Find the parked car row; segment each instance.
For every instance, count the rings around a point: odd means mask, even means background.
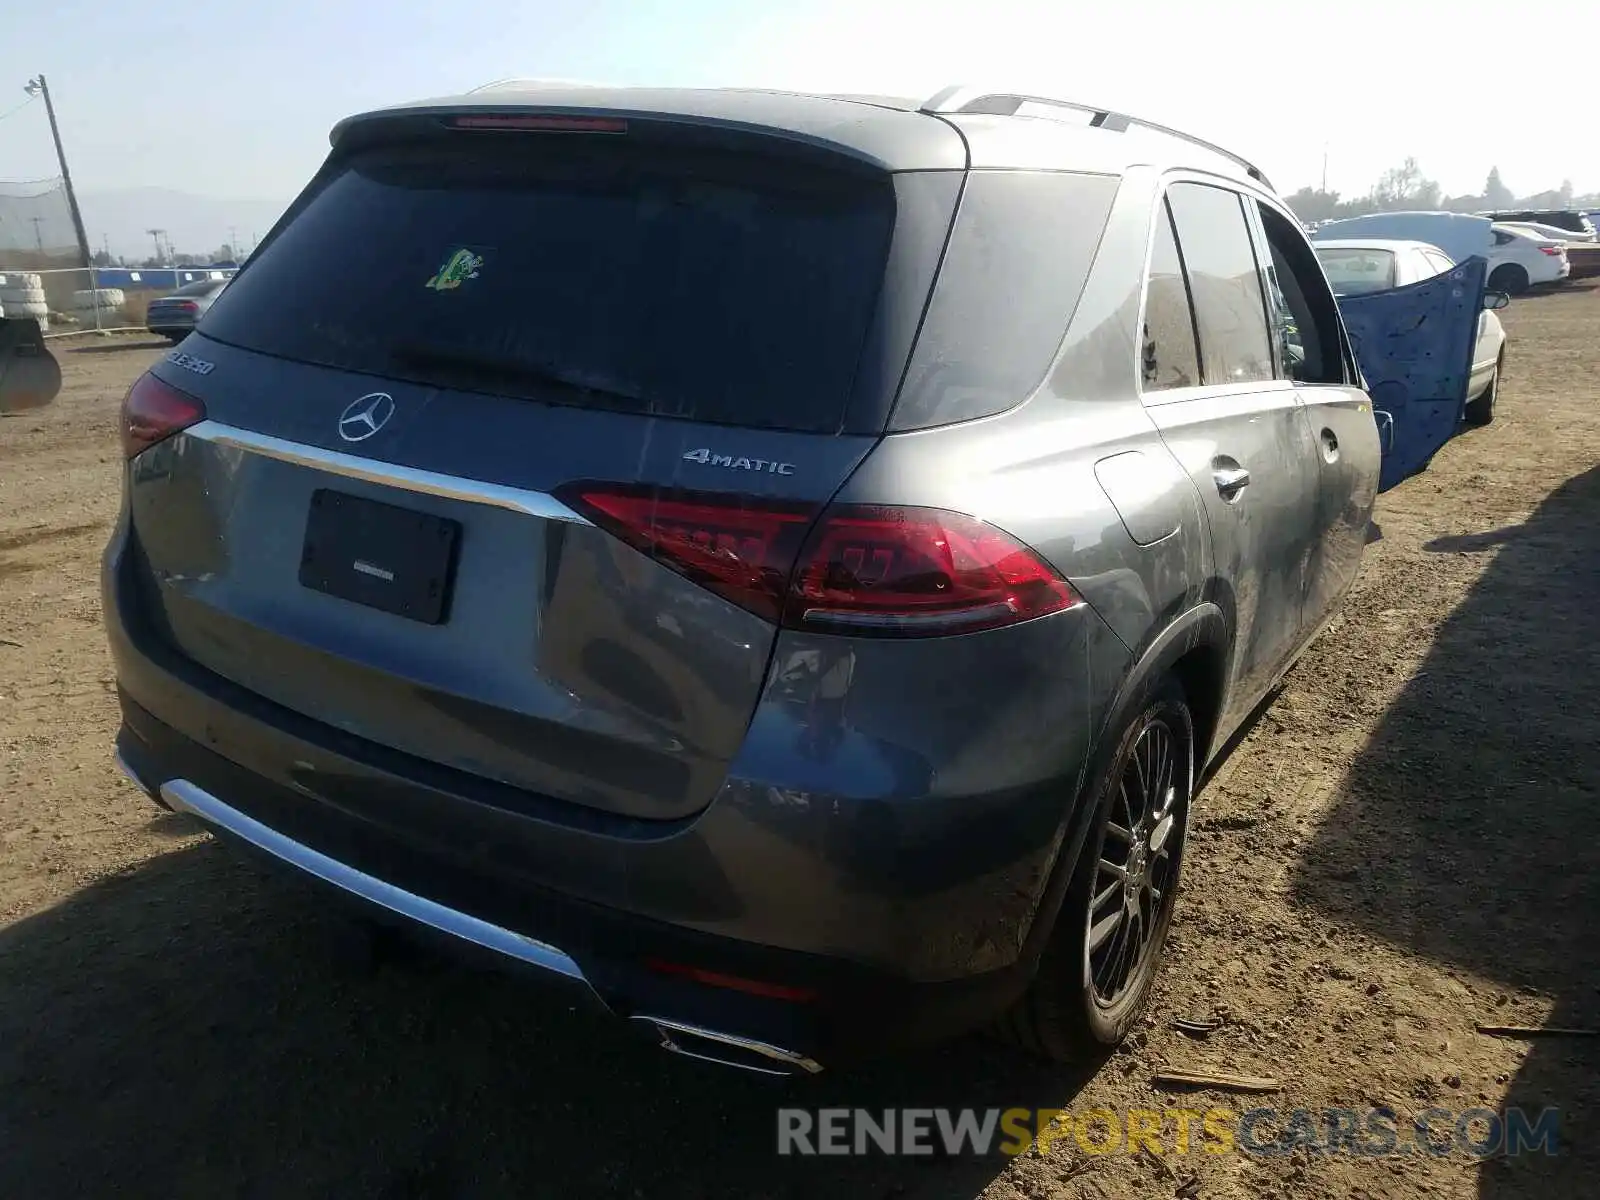
[[[1564,242],[1538,234],[1522,226],[1499,223],[1486,216],[1436,211],[1374,213],[1319,223],[1311,236],[1317,241],[1369,238],[1420,241],[1443,250],[1453,261],[1460,262],[1471,256],[1483,256],[1489,263],[1489,288],[1517,296],[1532,287],[1558,283],[1570,277],[1572,268]]]
[[[1535,228],[1543,235],[1566,241],[1575,240],[1593,242],[1600,234],[1589,214],[1574,209],[1524,209],[1520,210],[1485,210],[1478,213],[1500,224],[1515,224]]]
[[[1457,264],[1439,248],[1425,242],[1375,239],[1318,239],[1315,250],[1335,295],[1341,298],[1419,284],[1455,270]],[[1480,316],[1463,414],[1466,423],[1481,426],[1492,422],[1505,355],[1506,336],[1494,307],[1485,307]],[[1501,304],[1505,296],[1490,303]]]

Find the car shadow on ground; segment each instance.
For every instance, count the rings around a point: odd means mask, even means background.
[[[0,934],[0,1131],[0,1195],[44,1198],[99,1195],[419,1197],[423,1196],[880,1197],[970,1198],[1001,1173],[1005,1158],[777,1158],[779,1106],[1067,1107],[1092,1070],[1038,1065],[980,1037],[815,1080],[771,1080],[680,1059],[628,1034],[627,1023],[571,1009],[565,996],[521,978],[485,972],[421,951],[372,964],[351,953],[350,918],[327,909],[311,891],[213,842],[189,844],[88,887]]]
[[[109,354],[133,351],[167,348],[173,344],[166,338],[137,338],[131,335],[93,344],[69,347],[69,352],[75,354]]]
[[[1521,525],[1469,538],[1439,539],[1425,549],[1445,553],[1496,551],[1496,558],[1461,605],[1441,624],[1428,656],[1354,764],[1340,799],[1295,870],[1296,902],[1326,919],[1357,928],[1437,962],[1488,978],[1510,997],[1523,987],[1555,998],[1549,1026],[1600,1028],[1600,839],[1596,838],[1600,777],[1600,467],[1567,481]],[[1600,1038],[1550,1038],[1530,1041],[1523,1066],[1510,1082],[1507,1103],[1535,1117],[1548,1105],[1561,1109],[1559,1154],[1494,1159],[1479,1168],[1482,1197],[1594,1195],[1600,1162]],[[1461,993],[1463,1023],[1519,1024],[1498,994]],[[1462,1110],[1475,1102],[1465,1087],[1438,1103]]]
[[[1513,301],[1532,299],[1541,299],[1576,292],[1593,291],[1600,287],[1600,277],[1589,276],[1573,280],[1563,280],[1557,283],[1538,285],[1514,297]]]

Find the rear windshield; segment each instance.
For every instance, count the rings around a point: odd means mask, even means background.
[[[1339,248],[1335,249],[1318,249],[1316,253],[1331,287],[1336,295],[1351,295],[1390,289],[1396,285],[1396,261],[1393,252],[1382,249]]]
[[[207,317],[206,336],[270,355],[378,375],[563,404],[798,431],[827,432],[839,429],[880,286],[895,216],[889,177],[871,177],[745,155],[654,151],[621,138],[487,136],[492,145],[466,134],[460,143],[369,151],[335,170],[220,296]]]
[[[224,286],[225,280],[204,280],[183,286],[170,294],[174,296],[189,298],[209,296]]]

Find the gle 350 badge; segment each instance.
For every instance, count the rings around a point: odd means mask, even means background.
[[[177,366],[202,376],[208,375],[214,370],[215,364],[206,360],[199,359],[179,351],[173,351],[167,355],[167,360]]]

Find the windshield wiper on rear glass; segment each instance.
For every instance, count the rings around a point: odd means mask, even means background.
[[[650,401],[637,396],[580,382],[554,367],[515,358],[495,356],[414,341],[398,343],[389,349],[389,359],[398,368],[426,371],[430,382],[470,390],[509,391],[516,396],[558,403],[587,401],[598,407],[637,412],[650,412]]]

